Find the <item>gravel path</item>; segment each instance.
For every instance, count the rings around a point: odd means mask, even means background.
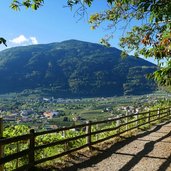
[[[95,157],[86,161],[80,165],[75,166],[75,168],[70,168],[71,170],[88,171],[130,171],[128,170],[135,171],[171,171],[171,123],[166,123],[168,124],[160,125],[150,130],[140,134],[132,138],[128,138],[128,139],[114,145],[107,150],[103,151]]]

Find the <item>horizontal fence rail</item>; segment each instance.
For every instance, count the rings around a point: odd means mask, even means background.
[[[88,147],[92,150],[92,145],[105,141],[111,138],[117,137],[133,130],[144,129],[150,128],[151,126],[159,123],[166,120],[170,119],[171,115],[171,107],[154,110],[150,110],[146,112],[138,113],[112,118],[106,120],[93,122],[88,121],[84,124],[69,127],[65,127],[52,130],[45,131],[39,132],[35,132],[32,128],[29,134],[8,138],[3,138],[2,119],[0,119],[0,171],[3,171],[6,163],[13,162],[15,161],[16,168],[13,170],[18,170],[31,169],[36,165],[47,161],[59,158],[81,149]],[[11,154],[5,155],[5,148],[8,147],[12,148],[13,146],[17,146],[17,151]],[[52,148],[56,153],[50,156],[46,156],[46,148]],[[39,138],[41,139],[45,138],[53,134],[54,139],[53,142],[50,138],[44,142],[44,141],[38,140]],[[19,165],[19,159],[22,158],[24,162]],[[36,157],[40,155],[45,157]],[[60,135],[60,138],[57,137]],[[72,130],[75,129],[75,131]]]

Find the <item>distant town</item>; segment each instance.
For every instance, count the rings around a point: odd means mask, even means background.
[[[63,126],[71,126],[71,125],[84,123],[87,120],[91,120],[95,121],[105,119],[109,119],[117,116],[118,115],[132,114],[148,110],[152,106],[156,104],[161,104],[158,102],[166,101],[171,96],[164,94],[159,95],[153,94],[148,95],[140,96],[128,96],[116,97],[102,98],[104,97],[99,98],[67,99],[60,98],[56,99],[54,97],[30,98],[15,99],[15,104],[12,98],[4,98],[6,99],[1,98],[0,105],[0,116],[3,117],[4,123],[7,126],[11,124],[23,124],[27,125],[36,129],[54,129]]]

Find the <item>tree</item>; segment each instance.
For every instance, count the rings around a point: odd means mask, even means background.
[[[44,0],[12,0],[11,4],[10,5],[10,6],[12,9],[18,11],[16,10],[20,10],[20,7],[24,6],[24,7],[28,8],[32,8],[33,10],[37,10],[39,7],[43,5]],[[3,37],[0,37],[0,44],[5,44],[3,45],[7,46],[6,41]]]
[[[125,22],[125,26],[124,28],[126,31],[120,39],[120,45],[123,50],[123,55],[126,55],[132,51],[133,51],[135,56],[143,55],[147,58],[154,57],[158,62],[159,67],[157,71],[153,73],[150,77],[154,78],[160,85],[171,85],[171,58],[170,60],[171,52],[171,0],[105,0],[108,5],[107,9],[102,12],[98,12],[90,16],[89,22],[92,29],[96,29],[98,27],[102,24],[106,22],[108,23],[107,27],[114,30],[118,26],[120,22]],[[19,10],[21,6],[25,6],[27,8],[31,8],[36,10],[43,5],[44,0],[13,0],[11,4],[11,8],[15,10]],[[84,7],[91,7],[92,3],[95,3],[94,0],[67,0],[67,3],[71,8],[76,5],[81,6],[78,8],[82,13],[86,8]],[[101,39],[101,43],[107,46],[110,46],[109,42],[112,35],[108,35],[107,37]],[[131,23],[137,21],[143,23],[138,25],[135,24],[129,29],[126,27]],[[0,38],[0,42],[5,44],[5,40],[2,38]],[[163,60],[165,61],[165,65],[163,67]]]
[[[158,70],[148,77],[155,79],[159,84],[164,86],[171,85],[171,58],[170,60],[171,54],[171,0],[105,0],[109,5],[105,11],[96,13],[90,16],[89,22],[92,26],[92,29],[95,29],[105,22],[108,22],[107,28],[115,30],[117,26],[118,28],[119,23],[124,21],[125,25],[124,30],[127,30],[120,39],[120,45],[123,50],[123,55],[126,55],[132,51],[133,51],[135,56],[143,55],[145,58],[154,57],[158,62],[159,67]],[[84,3],[80,0],[71,0],[70,5],[72,6],[76,4],[79,5],[84,5],[91,6],[94,0],[85,0]],[[109,41],[112,36],[110,35],[105,38],[101,39],[101,43],[107,46],[110,46]],[[135,22],[131,29],[127,29],[128,24]],[[141,20],[141,24],[137,25],[135,24]],[[165,61],[165,65],[163,65],[163,61]]]

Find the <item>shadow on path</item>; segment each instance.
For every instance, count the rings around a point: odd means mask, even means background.
[[[171,162],[171,154],[164,163],[159,167],[158,171],[165,171],[169,166]]]
[[[148,154],[154,149],[154,145],[159,142],[166,138],[170,137],[171,135],[171,130],[169,133],[160,138],[155,141],[151,141],[145,144],[144,149],[138,153],[128,162],[120,169],[117,171],[126,171],[130,170],[144,157]],[[166,170],[170,163],[170,160],[165,160],[167,161],[160,166],[162,168],[158,170],[162,171],[161,170],[163,171]]]

